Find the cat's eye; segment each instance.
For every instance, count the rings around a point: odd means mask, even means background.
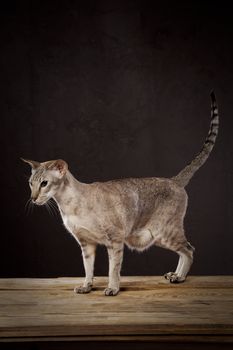
[[[48,182],[49,181],[42,181],[40,186],[42,187],[46,187]]]

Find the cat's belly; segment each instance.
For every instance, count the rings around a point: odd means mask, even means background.
[[[139,250],[143,250],[147,248],[152,244],[155,242],[155,238],[153,235],[152,230],[148,228],[143,228],[145,229],[141,229],[132,233],[128,236],[126,237],[125,242],[128,246],[128,247]]]

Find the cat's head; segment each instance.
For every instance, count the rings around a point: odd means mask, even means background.
[[[56,160],[48,161],[40,163],[36,161],[29,160],[21,158],[24,162],[28,163],[31,167],[31,175],[29,179],[29,184],[31,191],[31,198],[32,202],[38,205],[42,205],[46,203],[50,198],[54,197],[54,196],[61,185],[64,181],[65,174],[67,173],[68,167],[67,163],[63,160],[60,159]]]

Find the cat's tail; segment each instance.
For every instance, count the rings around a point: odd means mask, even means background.
[[[187,186],[190,180],[198,169],[205,163],[211,152],[214,146],[217,137],[219,126],[219,117],[217,104],[214,92],[211,92],[211,120],[209,132],[204,144],[199,154],[176,176],[172,178],[177,184],[183,187]]]

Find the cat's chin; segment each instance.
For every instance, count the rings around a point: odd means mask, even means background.
[[[40,202],[36,201],[33,203],[39,206],[45,205],[47,201],[47,200],[43,201],[38,201]]]

